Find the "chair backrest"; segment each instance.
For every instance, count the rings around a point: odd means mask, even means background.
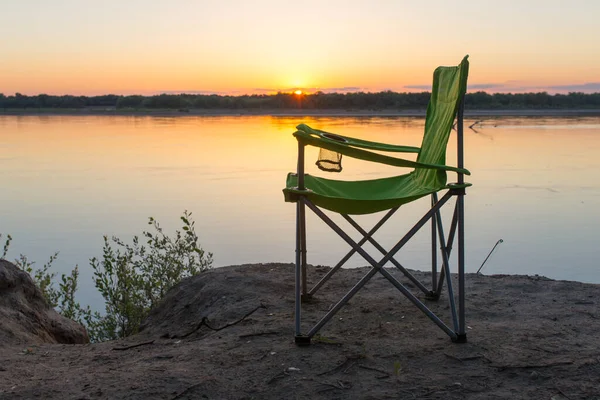
[[[461,102],[466,91],[468,72],[469,67],[468,56],[465,56],[460,64],[454,67],[439,67],[434,71],[431,97],[427,109],[424,135],[417,161],[430,164],[445,164],[446,149],[450,133]],[[413,172],[417,181],[423,185],[436,188],[446,185],[446,171],[427,169],[418,169]]]

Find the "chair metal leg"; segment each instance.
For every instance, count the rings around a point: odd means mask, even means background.
[[[300,210],[302,206],[302,201],[300,198],[297,203],[296,222],[296,243],[295,266],[295,336],[297,337],[301,335],[301,265],[301,251],[302,247],[301,240],[301,231]]]
[[[462,343],[467,341],[466,333],[465,310],[465,265],[464,242],[464,200],[465,190],[463,189],[458,193],[457,200],[458,230],[458,265],[459,307],[459,324],[457,342]],[[464,165],[464,131],[463,133],[464,95],[459,104],[457,115],[457,166],[461,169]],[[458,172],[457,176],[459,185],[464,182],[464,175]]]
[[[432,292],[424,285],[405,268],[396,260],[392,257],[389,261],[397,268],[414,284],[425,294],[428,295]],[[388,252],[376,241],[370,236],[366,236],[367,234],[362,227],[351,218],[347,215],[343,215],[344,218],[360,233],[365,236],[368,241],[379,251],[385,256]],[[358,245],[361,246],[365,242],[360,241]]]
[[[301,297],[305,299],[308,295],[307,280],[307,273],[306,269],[307,265],[306,233],[306,222],[305,205],[303,201],[299,201],[299,217],[300,247],[300,256],[301,270],[302,288],[302,292]]]
[[[457,342],[463,343],[467,341],[466,331],[465,308],[465,263],[464,240],[464,194],[460,194],[457,199],[458,205],[458,218],[459,222],[458,231],[458,275],[459,297],[459,325]]]
[[[436,207],[425,214],[405,236],[378,262],[377,262],[363,249],[355,242],[321,210],[305,198],[306,205],[337,233],[368,262],[372,265],[373,269],[358,282],[307,334],[310,339],[320,328],[332,318],[335,313],[353,297],[376,272],[380,272],[384,276],[415,305],[423,312],[437,325],[455,341],[458,335],[447,326],[430,310],[404,286],[387,271],[383,267],[414,235],[439,209],[452,195],[447,193],[441,200],[436,203]]]
[[[449,258],[451,253],[456,231],[457,227],[457,220],[458,222],[457,215],[458,215],[457,208],[457,203],[455,209],[453,213],[453,218],[451,223],[450,230],[447,241],[445,243],[441,248],[441,252],[445,249]],[[441,295],[444,281],[445,281],[445,270],[442,268],[440,272],[437,289],[436,287],[435,291],[435,295],[438,299],[440,295]]]
[[[437,238],[436,219],[432,217],[431,222],[431,250],[432,256],[431,255],[432,268],[431,277],[432,283],[432,287],[430,297],[435,298],[439,297],[439,293],[436,291],[437,283]],[[432,208],[437,200],[435,193],[431,195],[431,206]]]
[[[302,346],[310,345],[310,337],[301,334],[301,303],[302,299],[301,294],[302,279],[305,279],[306,273],[306,260],[305,255],[303,256],[306,246],[305,235],[304,200],[301,196],[297,203],[296,230],[296,248],[295,281],[295,344]]]
[[[458,320],[456,311],[456,307],[453,288],[452,283],[450,271],[449,260],[449,254],[445,246],[441,246],[441,251],[443,263],[443,268],[447,277],[447,281],[448,295],[452,317],[453,325],[456,333],[458,329]],[[441,244],[445,243],[444,235],[441,217],[439,210],[436,213],[435,218],[437,219],[439,239]]]
[[[308,293],[312,295],[317,292],[321,286],[329,280],[351,257],[357,250],[353,249],[349,252],[329,271],[321,279]],[[372,235],[397,211],[399,207],[396,207],[387,212],[381,220],[367,233],[363,233],[364,236],[358,244],[360,246],[367,242]],[[345,214],[344,217],[348,217]]]

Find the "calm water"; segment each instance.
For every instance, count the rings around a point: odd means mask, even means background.
[[[314,127],[373,140],[420,146],[424,120],[411,118],[192,117],[130,117],[0,116],[0,175],[1,189],[0,232],[14,236],[9,259],[24,253],[41,265],[53,251],[61,251],[56,268],[64,273],[78,263],[81,271],[81,302],[100,305],[100,298],[93,288],[88,258],[101,255],[102,235],[115,235],[128,240],[145,229],[148,216],[156,217],[168,232],[180,226],[178,216],[186,209],[193,212],[203,248],[213,252],[216,266],[262,262],[292,262],[294,258],[294,206],[283,201],[282,189],[286,173],[295,169],[296,143],[291,134],[298,123],[305,122]],[[476,131],[466,130],[466,166],[474,173],[468,180],[474,184],[466,199],[467,270],[476,271],[498,239],[504,239],[485,265],[483,273],[539,274],[559,279],[599,283],[597,229],[600,225],[600,118],[571,119],[503,118],[487,120]],[[309,218],[309,263],[333,265],[348,248],[316,218]],[[427,200],[404,207],[377,237],[386,248],[395,243],[396,234],[414,223],[426,208]],[[408,268],[428,269],[428,232],[424,232],[398,255]],[[367,178],[400,171],[345,158],[341,179]],[[316,149],[306,153],[310,172],[316,173]],[[360,266],[367,264],[357,255],[347,265]],[[376,221],[372,215],[358,219],[369,227]],[[453,137],[448,161],[454,166]]]

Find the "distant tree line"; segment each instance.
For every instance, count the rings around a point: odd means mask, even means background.
[[[190,94],[164,94],[149,96],[133,95],[125,96],[121,95],[81,96],[64,95],[60,96],[42,94],[29,96],[18,93],[11,96],[0,95],[0,109],[8,110],[25,109],[114,109],[127,110],[150,109],[172,109],[184,111],[190,109],[342,109],[350,110],[365,109],[379,110],[383,109],[392,110],[421,109],[426,107],[430,97],[430,92],[410,93],[399,93],[391,91],[382,92],[330,93],[317,92],[312,94],[279,93],[270,95],[243,95],[239,96]],[[578,92],[551,95],[546,92],[532,93],[499,93],[491,94],[482,91],[467,94],[465,101],[467,107],[471,109],[533,109],[600,108],[600,93],[587,94]]]

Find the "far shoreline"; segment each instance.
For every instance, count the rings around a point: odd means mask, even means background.
[[[226,116],[261,116],[284,117],[424,117],[426,109],[400,110],[355,110],[333,109],[320,110],[310,109],[214,109],[150,110],[120,110],[113,108],[87,108],[85,109],[34,109],[12,110],[0,110],[0,116],[105,116],[170,117],[203,116],[211,117]],[[494,109],[490,110],[478,109],[473,110],[465,109],[465,117],[469,118],[490,117],[589,117],[600,116],[600,109]]]

